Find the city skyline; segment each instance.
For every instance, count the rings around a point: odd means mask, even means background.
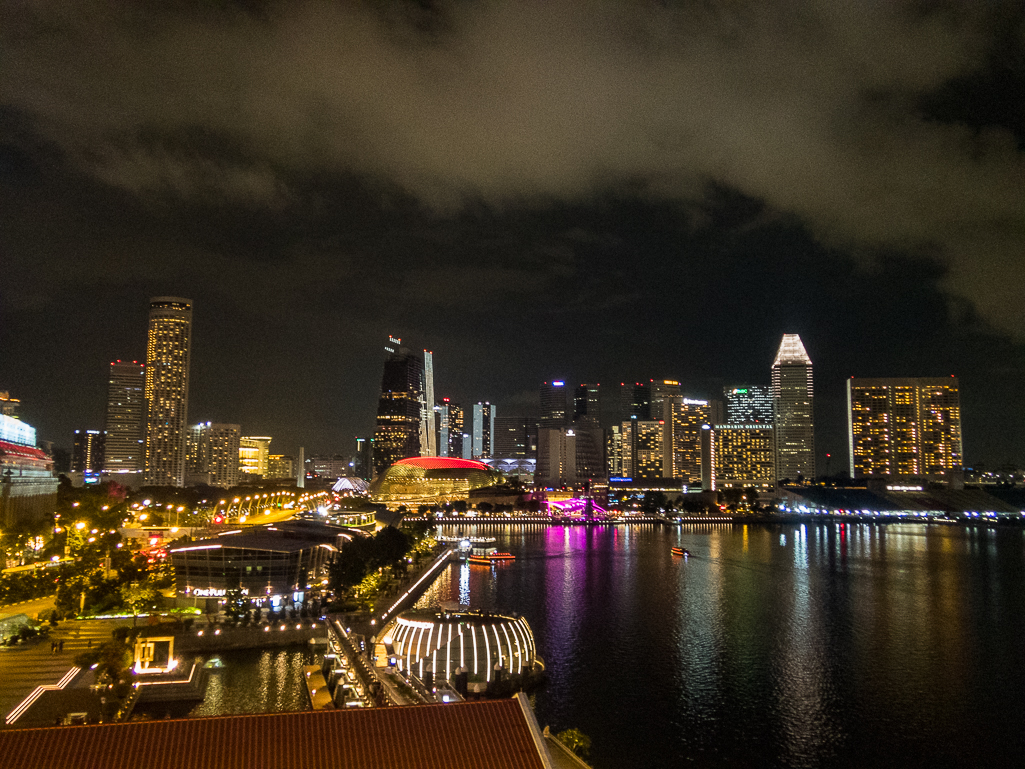
[[[54,11],[0,0],[13,22],[0,31],[7,76],[0,84],[0,240],[5,272],[0,304],[0,383],[42,438],[69,449],[74,429],[102,429],[110,360],[144,360],[145,299],[180,294],[196,302],[188,421],[240,424],[248,434],[271,435],[282,454],[335,453],[372,434],[382,361],[378,340],[391,333],[435,354],[434,391],[465,407],[488,401],[502,417],[537,409],[537,383],[559,377],[569,386],[672,379],[690,398],[719,399],[725,387],[769,386],[765,372],[782,333],[799,334],[815,364],[817,469],[847,467],[846,381],[852,377],[959,377],[966,463],[1025,464],[1025,326],[1014,287],[1025,281],[1025,131],[1021,3],[876,4],[855,15],[812,0],[785,7],[758,3],[549,3],[529,13],[514,4],[289,4],[275,1],[147,7],[134,16],[99,12],[91,0]]]

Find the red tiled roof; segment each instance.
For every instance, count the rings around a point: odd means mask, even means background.
[[[46,452],[40,449],[33,447],[4,441],[0,441],[0,453],[10,456],[20,457],[48,461],[50,459]]]
[[[517,699],[453,704],[133,722],[117,724],[0,731],[0,754],[3,765],[23,769],[97,769],[188,769],[206,767],[221,769],[494,769],[541,769],[545,766],[533,738],[530,727]]]
[[[401,465],[411,465],[425,469],[447,469],[452,468],[489,470],[488,466],[483,462],[458,458],[440,457],[412,457],[399,460],[394,464]]]

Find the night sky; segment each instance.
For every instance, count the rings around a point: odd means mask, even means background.
[[[436,393],[467,403],[491,399],[501,416],[537,411],[537,384],[553,377],[575,382],[675,378],[695,397],[717,397],[724,385],[765,384],[782,333],[799,333],[815,365],[820,471],[828,450],[834,472],[846,467],[844,379],[849,376],[959,376],[966,464],[1025,463],[1025,15],[1020,2],[782,0],[428,2],[0,1],[0,388],[23,400],[23,418],[59,445],[70,446],[73,428],[102,428],[108,363],[143,358],[149,297],[181,295],[195,300],[189,421],[240,422],[244,434],[271,434],[273,453],[348,453],[354,436],[371,434],[387,334],[434,351]]]

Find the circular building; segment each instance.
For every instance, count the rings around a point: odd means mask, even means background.
[[[496,667],[502,667],[507,673],[520,674],[532,671],[537,658],[533,634],[525,618],[478,612],[449,612],[411,611],[399,614],[390,633],[381,639],[397,667],[422,679],[425,672],[432,672],[435,678],[453,679],[453,675],[460,669],[467,672],[471,680],[490,682],[495,675]]]
[[[393,509],[401,505],[410,506],[442,504],[451,502],[468,500],[471,491],[497,485],[504,481],[502,474],[480,461],[443,457],[413,457],[400,460],[386,469],[370,486],[370,497],[373,502],[384,504]]]

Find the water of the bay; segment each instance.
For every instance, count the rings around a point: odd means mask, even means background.
[[[592,738],[591,762],[598,769],[680,766],[738,767],[1021,766],[1024,760],[1023,716],[1025,701],[1025,537],[1021,528],[820,523],[804,525],[586,526],[460,527],[459,532],[497,536],[497,547],[517,555],[516,561],[489,566],[450,565],[418,605],[456,599],[475,608],[522,613],[530,622],[550,676],[535,700],[538,721],[556,731],[576,726]],[[683,544],[692,554],[687,560],[670,555],[670,547]]]

